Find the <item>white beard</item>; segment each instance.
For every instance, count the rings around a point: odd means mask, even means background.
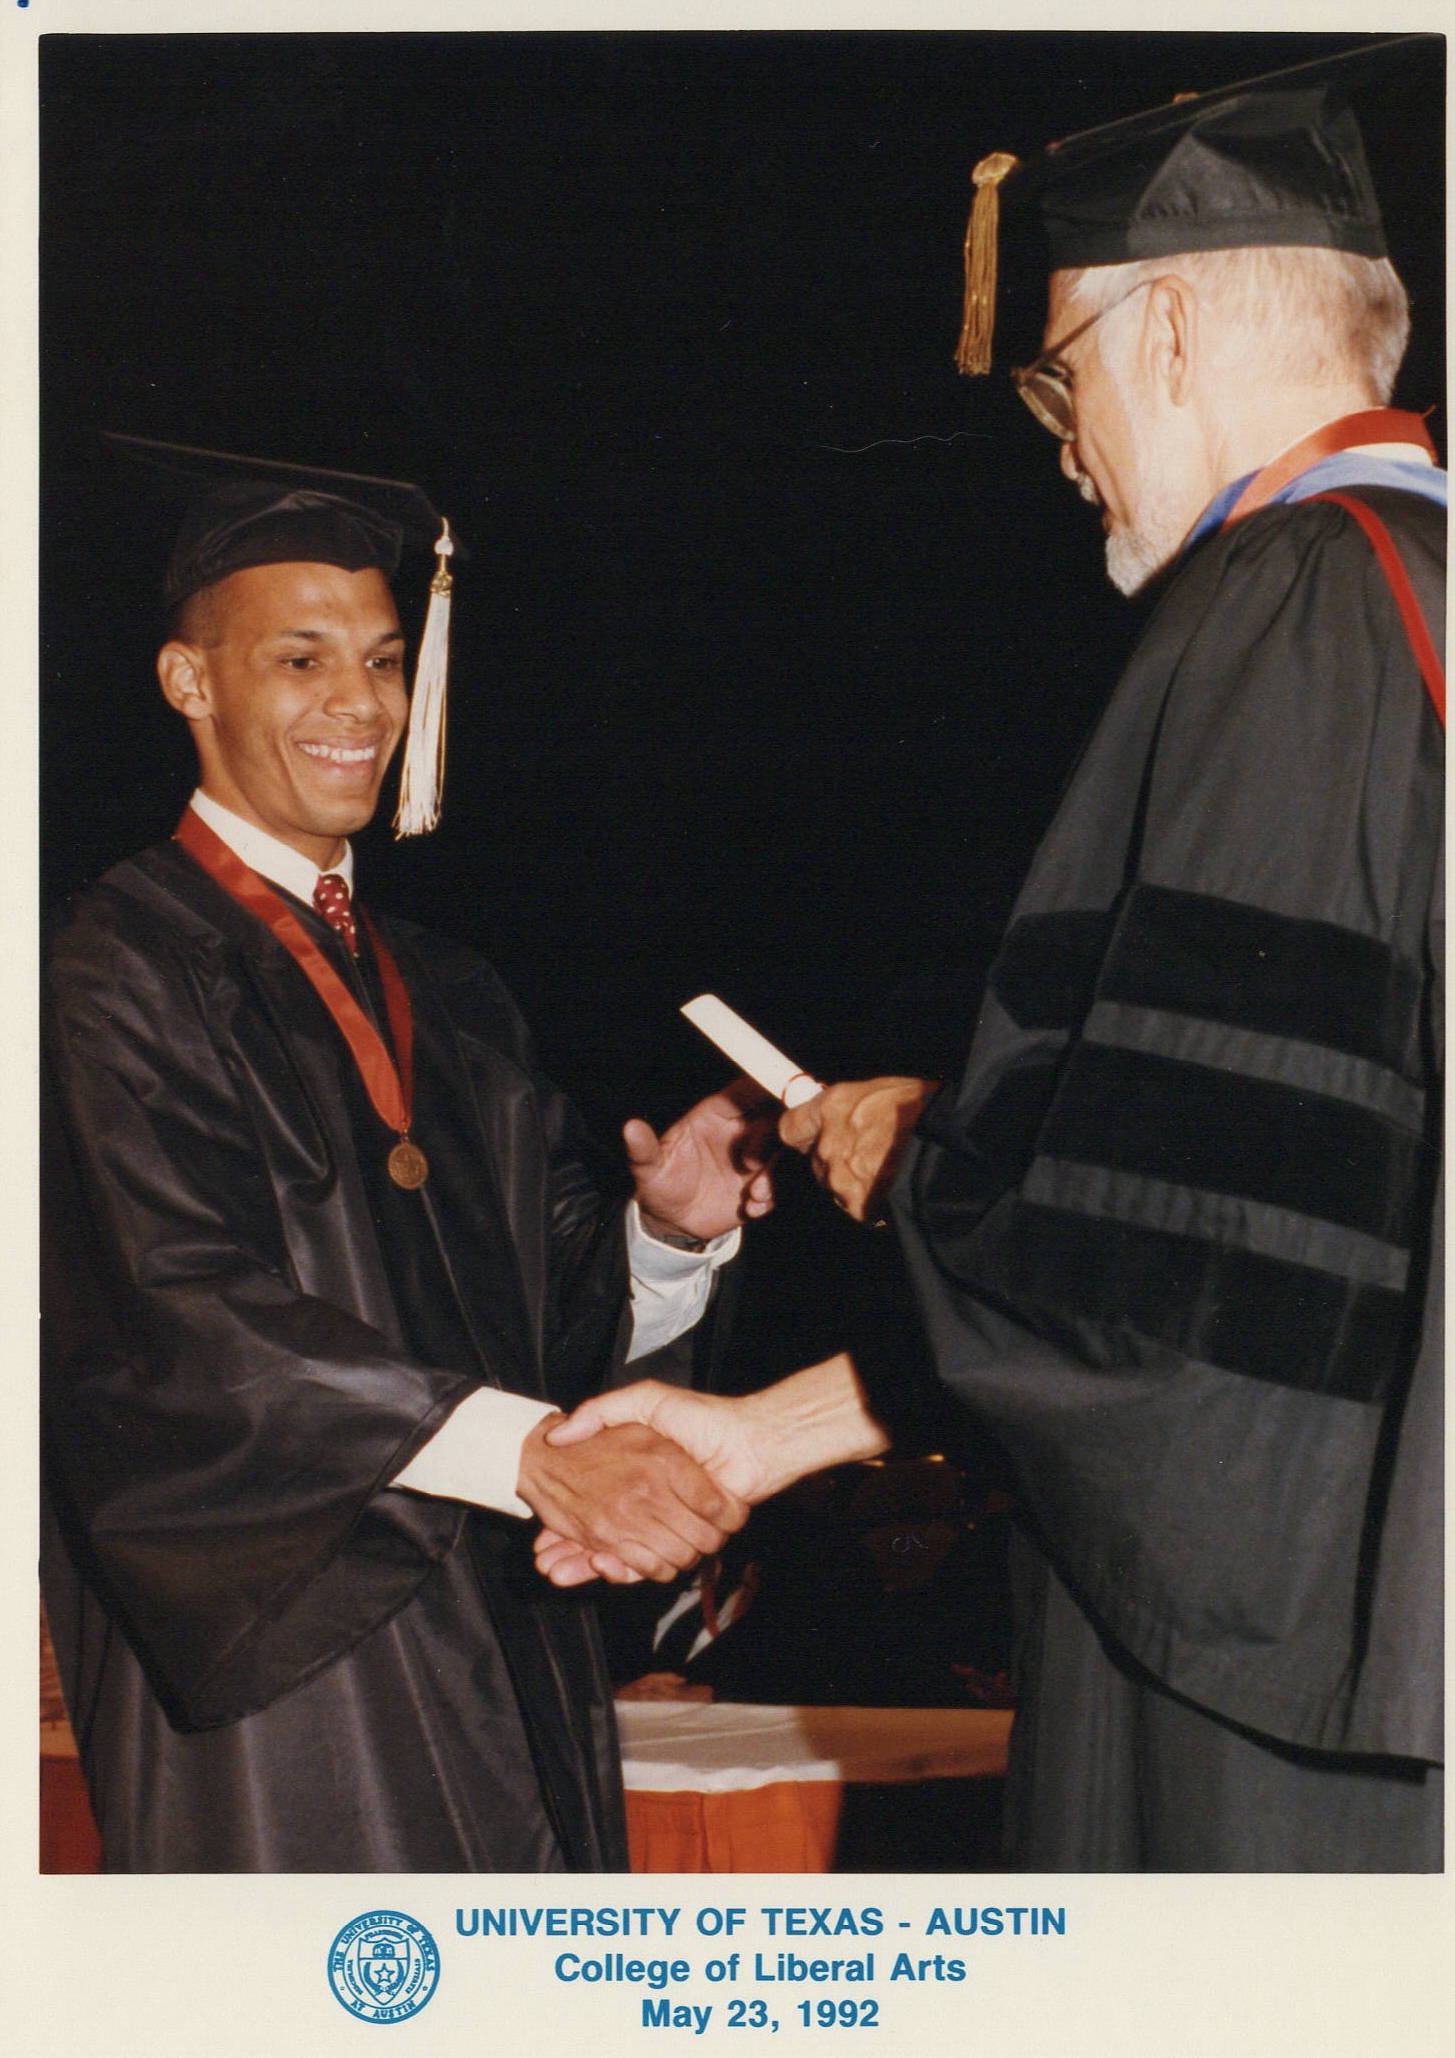
[[[1115,588],[1125,596],[1134,596],[1176,557],[1185,533],[1180,521],[1172,521],[1153,529],[1144,523],[1135,530],[1119,530],[1107,535],[1105,550],[1106,575]]]
[[[1173,495],[1154,479],[1138,477],[1134,497],[1138,512],[1135,523],[1111,527],[1105,539],[1105,563],[1108,580],[1127,598],[1135,595],[1176,557],[1186,533],[1183,515],[1173,504]],[[1100,504],[1090,480],[1084,476],[1078,482],[1082,498],[1093,504]]]

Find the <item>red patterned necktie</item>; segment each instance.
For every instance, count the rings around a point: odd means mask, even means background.
[[[312,902],[315,910],[343,939],[351,955],[357,955],[357,934],[348,885],[342,875],[335,872],[320,873],[315,886]]]

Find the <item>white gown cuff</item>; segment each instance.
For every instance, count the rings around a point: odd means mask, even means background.
[[[533,1511],[516,1493],[522,1444],[540,1420],[557,1411],[550,1403],[489,1387],[467,1394],[426,1444],[393,1479],[392,1485],[440,1497],[452,1498],[520,1517],[530,1517]]]

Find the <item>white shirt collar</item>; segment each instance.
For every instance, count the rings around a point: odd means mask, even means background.
[[[1373,441],[1349,447],[1332,455],[1349,456],[1356,454],[1378,456],[1395,462],[1433,466],[1436,461],[1425,447],[1417,443],[1402,440],[1392,443]],[[1256,469],[1266,469],[1267,465],[1276,463],[1300,442],[1346,417],[1341,415],[1329,418],[1314,429],[1292,439]]]
[[[289,845],[241,817],[198,789],[191,795],[191,807],[241,861],[265,879],[310,905],[321,869]],[[330,870],[339,874],[353,891],[353,852],[346,841],[341,859]]]
[[[1393,462],[1424,465],[1433,468],[1437,462],[1434,456],[1422,446],[1405,442],[1393,443],[1373,443],[1354,446],[1357,453],[1386,459]],[[1340,455],[1349,455],[1355,452],[1345,452]]]

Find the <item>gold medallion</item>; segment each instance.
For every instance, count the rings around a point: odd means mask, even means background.
[[[406,1137],[402,1137],[389,1152],[387,1163],[388,1174],[396,1185],[406,1190],[413,1190],[421,1187],[428,1177],[429,1166],[425,1154]]]

